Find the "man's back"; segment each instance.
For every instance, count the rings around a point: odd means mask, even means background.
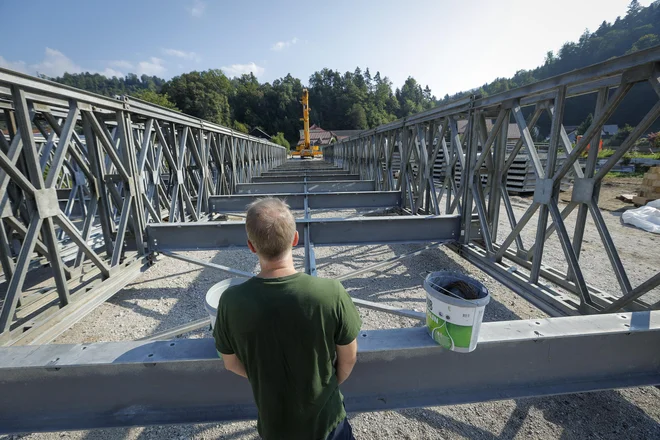
[[[297,273],[279,278],[253,278],[240,285],[229,289],[221,296],[214,335],[218,352],[226,354],[236,354],[245,367],[259,411],[259,432],[266,439],[325,439],[331,430],[344,418],[345,414],[333,364],[336,353],[335,346],[349,344],[357,337],[361,323],[352,301],[339,282]]]

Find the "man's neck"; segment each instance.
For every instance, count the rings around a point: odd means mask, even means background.
[[[263,258],[259,257],[261,270],[257,277],[262,278],[277,278],[292,275],[297,273],[293,263],[293,259],[291,253],[286,256],[276,260],[267,260]]]

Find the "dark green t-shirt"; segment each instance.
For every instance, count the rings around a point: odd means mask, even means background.
[[[284,277],[267,279],[254,277],[242,284],[227,289],[221,296],[214,334],[217,350],[223,354],[236,354],[246,369],[258,411],[258,431],[265,440],[323,440],[346,415],[343,405],[343,397],[338,387],[334,365],[337,345],[346,345],[357,337],[361,324],[359,315],[350,297],[338,281],[313,277],[302,272]]]

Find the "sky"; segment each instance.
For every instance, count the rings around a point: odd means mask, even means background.
[[[86,71],[119,76],[129,73],[154,75],[167,79],[188,71],[221,68],[229,77],[252,72],[262,81],[270,82],[289,73],[307,83],[311,74],[325,67],[342,72],[369,68],[372,75],[379,71],[399,88],[409,75],[423,85],[428,85],[437,97],[478,87],[498,77],[509,77],[521,69],[531,69],[543,63],[548,50],[557,51],[564,42],[577,40],[586,28],[594,32],[603,20],[612,21],[625,14],[629,0],[566,0],[540,1],[518,0],[481,1],[415,0],[342,0],[309,2],[250,0],[62,0],[0,0],[0,20],[5,38],[0,47],[0,66],[32,74],[40,73],[50,76]],[[647,7],[653,0],[640,0]]]

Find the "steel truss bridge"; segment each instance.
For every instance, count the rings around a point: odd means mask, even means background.
[[[473,96],[373,129],[324,149],[324,160],[302,164],[286,160],[286,151],[278,145],[132,98],[110,99],[0,68],[0,168],[0,258],[4,279],[0,325],[0,433],[24,432],[244,419],[256,417],[248,382],[224,370],[210,339],[171,339],[209,323],[205,318],[139,341],[69,345],[47,345],[158,261],[159,253],[242,277],[253,274],[189,257],[178,252],[246,246],[244,222],[227,220],[228,216],[242,217],[246,204],[267,194],[282,198],[304,214],[297,221],[307,274],[316,274],[315,246],[384,243],[421,243],[420,249],[341,276],[341,280],[367,273],[443,243],[552,317],[546,319],[485,323],[477,350],[470,354],[451,353],[436,346],[421,327],[360,332],[358,364],[343,389],[349,411],[366,411],[525,397],[660,384],[660,302],[648,299],[660,286],[660,272],[633,287],[597,203],[603,178],[660,116],[660,99],[648,111],[615,154],[599,166],[597,158],[601,129],[633,87],[646,82],[660,98],[660,48],[652,48],[489,97]],[[586,283],[580,258],[588,216],[596,227],[617,285],[605,292]],[[520,217],[506,190],[506,173],[519,153],[529,156],[536,179],[533,202]],[[566,101],[583,94],[596,94],[593,124],[573,147],[562,124]],[[398,215],[344,218],[313,218],[312,209],[398,208]],[[567,264],[566,271],[544,263],[544,245],[556,233]],[[530,134],[544,113],[552,120],[548,150],[540,152]],[[354,298],[356,305],[421,320],[425,314]],[[568,178],[574,181],[571,202],[559,209],[560,183]],[[509,121],[514,121],[523,136],[512,148],[507,147]],[[525,247],[522,231],[533,228],[533,245]],[[441,159],[444,177],[437,179],[432,168]],[[578,161],[588,148],[586,165]],[[574,219],[573,234],[566,223]]]

